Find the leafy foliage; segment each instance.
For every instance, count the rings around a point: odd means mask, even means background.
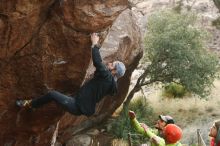
[[[179,97],[183,97],[187,92],[187,91],[182,85],[174,83],[169,83],[169,84],[164,86],[163,96],[170,97],[175,97],[173,98]]]
[[[153,125],[154,122],[157,117],[153,117],[154,114],[152,108],[151,108],[143,97],[139,97],[137,100],[133,100],[129,105],[127,110],[127,108],[123,108],[122,112],[120,114],[117,118],[112,120],[108,126],[107,130],[115,136],[115,137],[120,138],[127,140],[128,138],[128,134],[129,132],[132,133],[132,142],[134,145],[138,145],[142,143],[146,143],[147,139],[148,138],[143,137],[143,136],[136,133],[130,123],[130,120],[128,114],[128,109],[134,111],[135,111],[137,119],[143,123],[144,123],[150,126]]]
[[[146,78],[155,82],[160,81],[158,82],[167,83],[175,82],[184,86],[187,90],[192,92],[203,97],[207,96],[210,92],[211,87],[214,80],[217,76],[218,69],[219,69],[217,57],[213,54],[205,49],[206,45],[205,44],[208,36],[205,31],[196,27],[196,16],[190,13],[184,14],[175,13],[174,11],[163,11],[155,13],[148,20],[147,28],[148,28],[145,38],[145,52],[144,61],[150,62],[150,64],[147,68],[147,73]]]

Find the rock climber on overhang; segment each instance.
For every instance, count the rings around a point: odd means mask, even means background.
[[[90,116],[94,114],[95,112],[96,103],[100,101],[104,96],[109,95],[115,95],[117,91],[117,80],[125,74],[126,68],[124,64],[122,62],[118,61],[110,62],[106,65],[103,64],[101,56],[99,50],[100,49],[99,44],[99,37],[96,32],[91,35],[92,49],[92,57],[93,65],[94,65],[96,69],[94,73],[94,77],[83,85],[79,90],[73,97],[65,95],[57,91],[50,91],[46,94],[40,97],[33,99],[30,100],[26,99],[17,99],[16,101],[16,105],[22,108],[24,107],[31,108],[38,108],[45,104],[50,103],[48,102],[54,101],[63,107],[65,110],[74,115],[83,115]]]

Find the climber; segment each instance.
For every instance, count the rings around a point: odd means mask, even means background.
[[[148,131],[149,130],[156,135],[163,138],[164,134],[163,136],[163,129],[164,129],[166,125],[170,124],[174,124],[174,120],[171,116],[167,115],[159,115],[155,125],[154,128],[152,128],[148,127]],[[132,111],[130,111],[129,114],[129,116],[134,117],[135,115],[136,114]],[[142,123],[141,125],[143,125]],[[147,126],[146,124],[145,126]],[[143,143],[142,145],[144,145]],[[153,145],[152,143],[151,145]]]
[[[16,101],[16,105],[20,107],[25,107],[34,109],[40,107],[45,104],[51,101],[54,101],[63,107],[64,109],[72,114],[77,115],[83,115],[90,116],[94,114],[95,113],[95,109],[96,103],[100,101],[104,96],[109,95],[115,95],[117,91],[117,80],[124,75],[124,74],[126,70],[125,66],[122,62],[118,61],[111,62],[106,65],[106,66],[103,64],[99,50],[100,48],[98,44],[99,42],[99,37],[97,33],[93,33],[92,35],[91,33],[92,51],[92,57],[93,65],[94,65],[96,69],[94,73],[94,77],[83,85],[76,94],[72,97],[63,94],[57,91],[51,91],[41,97],[30,100],[18,99]]]
[[[158,136],[154,133],[152,131],[148,126],[142,123],[141,125],[138,121],[137,121],[135,113],[133,111],[129,111],[128,115],[129,115],[131,122],[132,125],[138,133],[142,134],[142,135],[147,137],[150,138],[151,144],[151,146],[179,146],[183,145],[178,141],[181,139],[182,135],[182,131],[177,125],[173,124],[168,124],[164,127],[162,131],[162,136],[164,137]]]

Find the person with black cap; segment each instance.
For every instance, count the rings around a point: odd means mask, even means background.
[[[72,114],[77,115],[83,115],[90,116],[94,114],[95,113],[95,109],[96,103],[100,101],[104,96],[109,95],[115,95],[117,91],[117,80],[125,74],[126,68],[123,62],[117,61],[110,62],[106,65],[103,64],[99,50],[100,48],[98,44],[99,42],[99,37],[97,33],[93,33],[91,36],[92,47],[92,57],[93,65],[94,65],[96,69],[94,73],[94,77],[83,85],[74,97],[71,97],[63,94],[57,91],[51,91],[41,97],[29,100],[20,99],[16,100],[16,105],[20,107],[38,108],[47,103],[54,101],[63,107],[64,109]]]
[[[167,124],[174,124],[175,123],[173,118],[171,116],[167,115],[159,115],[159,120],[158,118],[157,122],[155,126],[156,130],[154,130],[154,133],[158,135],[158,136],[162,136],[162,132],[164,128]]]

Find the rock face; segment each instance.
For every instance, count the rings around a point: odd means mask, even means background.
[[[64,112],[60,107],[53,103],[33,111],[18,108],[14,105],[16,98],[35,98],[45,93],[50,89],[54,89],[66,94],[74,94],[80,87],[83,82],[89,78],[92,70],[90,59],[91,58],[90,41],[90,33],[95,32],[101,32],[101,40],[107,37],[106,41],[113,43],[103,47],[102,54],[105,62],[116,59],[124,61],[128,69],[124,78],[119,81],[119,94],[115,97],[111,98],[107,98],[98,105],[97,114],[102,116],[105,112],[105,117],[110,114],[121,104],[125,97],[128,90],[131,73],[137,65],[142,53],[139,46],[140,36],[138,36],[139,30],[135,27],[131,27],[130,35],[117,36],[121,42],[114,42],[110,39],[112,35],[107,35],[112,24],[121,12],[127,8],[127,0],[88,1],[86,0],[47,0],[43,1],[23,0],[16,0],[10,1],[4,0],[0,2],[0,126],[1,130],[0,135],[0,145],[15,146],[42,146],[49,145],[51,139],[55,128],[56,123],[60,120],[60,131],[65,132],[68,126],[72,125],[80,131],[83,126],[79,123],[99,119],[96,121],[103,120],[100,116],[87,118],[83,116],[78,117],[72,116]],[[121,31],[119,27],[116,31]],[[114,46],[114,48],[109,48],[109,46]]]

